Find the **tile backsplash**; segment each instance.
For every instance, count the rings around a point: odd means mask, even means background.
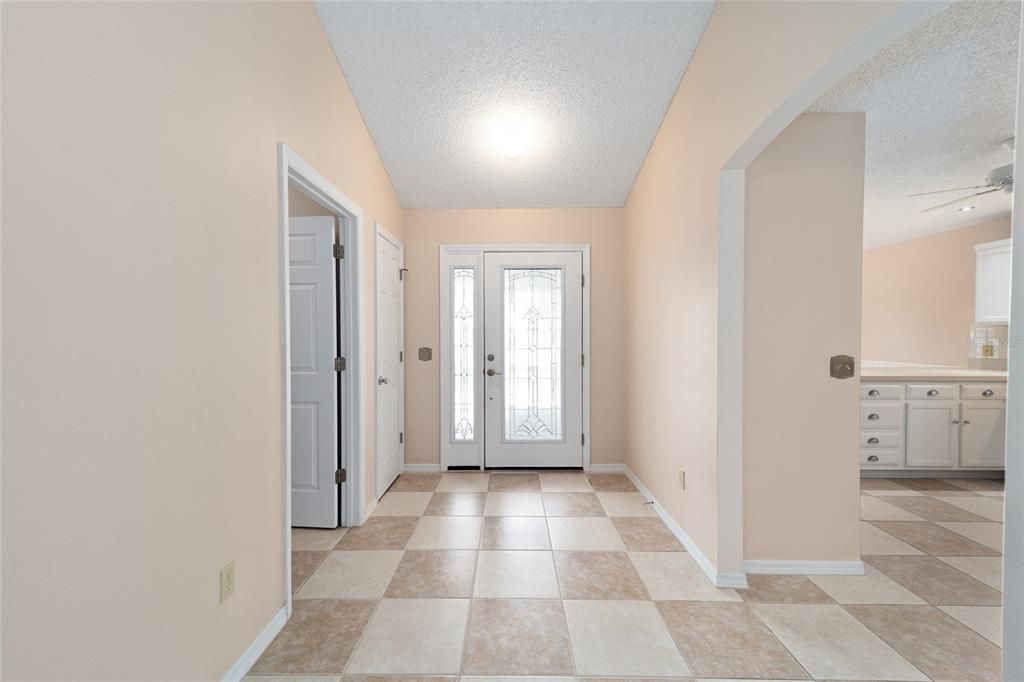
[[[971,324],[968,346],[968,367],[983,369],[1006,369],[1008,338],[1008,325],[991,325]]]

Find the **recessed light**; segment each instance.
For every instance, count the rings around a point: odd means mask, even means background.
[[[962,212],[968,212],[974,210],[975,210],[976,206],[965,206],[958,209],[958,210]]]

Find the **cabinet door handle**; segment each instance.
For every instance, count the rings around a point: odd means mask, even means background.
[[[879,396],[880,392],[876,389],[872,389],[868,391],[868,396],[873,397]]]
[[[867,443],[873,445],[878,444],[880,440],[876,437],[872,437],[868,439]]]
[[[880,416],[876,413],[872,413],[868,415],[868,420],[874,421],[880,419]]]
[[[990,397],[994,395],[994,391],[991,389],[985,389],[981,394],[985,397]]]
[[[960,424],[960,420],[953,420],[952,424],[953,423],[955,425]]]
[[[871,455],[866,459],[870,462],[877,462],[879,458],[875,455]]]
[[[939,391],[936,389],[931,389],[927,391],[927,395],[933,397],[938,395]]]
[[[962,424],[963,423],[965,425],[969,425],[971,422],[968,420],[963,420]]]

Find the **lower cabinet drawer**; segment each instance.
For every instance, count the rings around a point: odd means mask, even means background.
[[[909,384],[907,397],[912,400],[951,400],[957,398],[957,384]]]
[[[861,449],[899,449],[901,446],[901,431],[881,431],[879,432],[862,432],[860,440],[861,445]]]
[[[860,422],[860,428],[866,430],[885,430],[900,429],[902,424],[902,405],[898,403],[875,403],[866,401],[861,403]]]
[[[860,462],[862,467],[877,467],[900,466],[902,463],[900,450],[862,450],[860,456]]]
[[[903,398],[903,384],[862,384],[860,390],[861,400],[899,400]]]
[[[967,400],[988,400],[986,399],[999,400],[1006,399],[1006,383],[980,384],[965,384],[961,386],[961,398]]]

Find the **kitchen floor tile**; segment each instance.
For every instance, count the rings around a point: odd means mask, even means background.
[[[604,551],[626,551],[626,547],[610,519],[604,518],[593,518],[571,517],[558,518],[550,517],[547,519],[552,546],[555,550]]]
[[[456,674],[460,672],[464,638],[468,617],[470,601],[466,599],[386,599],[381,601],[349,662],[345,672],[349,674]]]
[[[468,598],[472,596],[477,554],[474,550],[407,550],[401,560],[387,588],[385,596],[390,599],[429,598]]]
[[[380,599],[404,553],[400,550],[372,550],[368,551],[332,551],[296,595],[296,599]]]
[[[486,493],[469,493],[461,492],[447,493],[435,492],[424,512],[424,516],[483,516],[485,507]]]
[[[534,473],[492,473],[489,478],[488,492],[539,492],[541,488],[539,475]]]
[[[736,591],[745,602],[823,604],[833,603],[833,599],[806,576],[796,575],[747,575],[748,588]]]
[[[695,601],[742,601],[734,589],[717,589],[689,554],[682,552],[630,552],[629,555],[652,599],[658,601],[672,600]]]
[[[372,516],[378,517],[387,516],[395,516],[402,517],[422,515],[433,494],[429,492],[387,492],[379,501],[377,506],[374,510]]]
[[[1002,647],[1002,630],[1003,608],[995,606],[939,606],[940,609],[974,631],[998,646]]]
[[[937,558],[995,589],[1002,591],[1002,579],[1003,557],[964,557],[944,556]]]
[[[540,492],[489,492],[487,496],[484,515],[489,516],[544,516],[544,508]]]
[[[865,565],[865,576],[809,576],[807,577],[839,604],[903,604],[914,605],[926,603],[924,601],[870,565]]]
[[[597,491],[610,492],[633,492],[637,489],[626,475],[622,474],[589,474],[588,478],[593,489]]]
[[[932,496],[924,496],[922,497],[895,497],[885,499],[890,504],[896,506],[922,519],[930,521],[963,522],[989,521],[985,518]],[[913,520],[915,519],[867,519],[865,520]]]
[[[470,674],[535,675],[572,675],[574,671],[565,617],[561,600],[505,600],[473,599],[471,607],[463,660],[463,672]]]
[[[443,475],[439,473],[402,473],[388,489],[387,493],[410,492],[434,492]]]
[[[467,472],[463,473],[455,472],[448,472],[443,475],[435,491],[448,493],[455,492],[484,492],[488,491],[489,474],[476,472]]]
[[[681,552],[686,550],[660,518],[632,517],[614,517],[612,521],[629,551],[654,551]]]
[[[933,557],[927,556],[865,556],[863,560],[876,568],[930,604],[939,605],[1001,605],[1002,597],[1000,592],[971,577]]]
[[[350,601],[318,599],[294,601],[290,619],[253,666],[249,673],[304,674],[342,673],[373,612],[377,602],[364,600]]]
[[[334,529],[292,528],[292,551],[330,551],[336,546],[348,529],[343,527]]]
[[[351,528],[341,539],[336,546],[336,550],[401,549],[405,548],[419,521],[419,517],[399,517],[379,516],[370,518],[361,526]]]
[[[861,522],[860,526],[861,532],[861,555],[919,555],[923,552],[867,522]]]
[[[475,549],[479,547],[483,517],[467,516],[423,516],[407,544],[407,549]]]
[[[491,550],[551,550],[546,519],[542,517],[522,517],[501,516],[484,518],[480,549]]]
[[[1002,523],[1004,516],[1004,507],[1003,500],[990,497],[979,496],[971,497],[945,497],[937,496],[936,499],[961,508],[969,512],[982,517],[989,521]]]
[[[938,525],[993,549],[1001,553],[1003,544],[1003,524],[991,522],[983,523],[955,522],[940,522]]]
[[[645,600],[649,598],[648,594],[627,553],[623,552],[574,552],[556,551],[554,555],[555,565],[562,599],[612,599]]]
[[[535,598],[548,599],[560,597],[552,553],[545,551],[480,551],[478,560],[473,594],[474,598]]]
[[[937,524],[929,522],[892,522],[878,521],[872,523],[879,529],[896,537],[929,554],[949,556],[987,556],[998,555],[996,551],[985,545],[975,542]]]
[[[652,505],[647,503],[646,498],[638,492],[598,492],[597,496],[607,515],[611,517],[656,517],[657,514]]]
[[[553,493],[564,492],[585,492],[590,493],[594,492],[592,487],[586,474],[582,472],[551,472],[551,473],[540,473],[540,483],[542,492],[549,492]]]
[[[601,517],[606,515],[597,495],[593,493],[568,492],[564,493],[550,493],[546,492],[542,494],[545,512],[547,516],[581,517],[594,516]]]
[[[904,498],[888,497],[884,498],[872,496],[861,496],[861,520],[869,521],[890,520],[915,521],[923,521],[921,517],[892,504],[892,500]]]
[[[327,551],[293,551],[291,554],[291,567],[292,589],[293,595],[304,584],[326,557],[328,553]]]
[[[903,486],[914,490],[925,491],[958,491],[967,489],[958,481],[954,483],[947,480],[931,478],[902,478],[898,481]]]

